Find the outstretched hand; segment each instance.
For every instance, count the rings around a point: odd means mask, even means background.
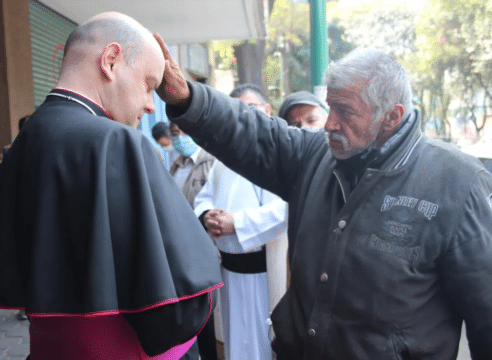
[[[190,101],[190,90],[183,74],[177,62],[172,57],[165,43],[159,34],[155,33],[153,35],[161,47],[165,61],[165,66],[163,79],[159,87],[156,91],[162,100],[168,104],[186,107]]]

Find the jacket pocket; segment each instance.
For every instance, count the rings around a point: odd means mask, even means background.
[[[287,292],[281,299],[270,316],[273,323],[273,328],[275,336],[271,345],[273,350],[277,355],[277,360],[293,360],[302,359],[304,350],[303,341],[298,335],[296,329],[298,328],[300,320],[295,315],[297,312],[292,309],[290,301],[290,292],[288,289]]]

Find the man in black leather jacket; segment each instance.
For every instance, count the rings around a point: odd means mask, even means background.
[[[185,130],[198,143],[234,170],[260,186],[279,195],[289,203],[289,257],[292,273],[291,286],[271,316],[276,337],[272,346],[279,359],[456,359],[462,323],[466,323],[470,349],[474,359],[491,359],[492,350],[492,177],[475,158],[466,155],[450,145],[430,139],[421,133],[420,114],[412,108],[410,84],[404,69],[391,57],[375,49],[361,49],[330,65],[327,75],[329,115],[324,131],[315,132],[290,128],[277,118],[270,118],[203,85],[185,82],[166,49],[164,55],[175,66],[167,68],[160,96],[170,104],[167,109],[169,118]]]

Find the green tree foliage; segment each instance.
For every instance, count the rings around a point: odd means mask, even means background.
[[[354,15],[340,22],[345,26],[348,41],[359,47],[373,47],[381,49],[388,53],[393,55],[398,58],[402,58],[406,54],[411,53],[415,51],[415,14],[404,8],[389,8],[371,7],[368,13],[360,13],[362,9],[358,9]]]
[[[414,89],[416,106],[421,110],[424,122],[423,126],[434,130],[436,134],[445,138],[450,137],[450,105],[461,100],[462,106],[459,113],[453,115],[473,119],[477,132],[482,131],[486,118],[486,111],[492,99],[492,77],[490,69],[492,64],[492,21],[491,2],[484,0],[427,0],[424,7],[416,6],[412,8],[401,6],[402,2],[392,4],[381,0],[375,0],[356,7],[333,8],[331,15],[340,19],[341,24],[346,28],[347,39],[357,46],[368,46],[380,48],[398,58],[408,71]]]
[[[265,81],[268,91],[269,99],[275,110],[278,110],[285,95],[293,91],[306,90],[310,90],[310,84],[309,9],[309,4],[291,4],[289,0],[276,0],[270,15],[269,26],[269,35],[266,46],[265,57]]]
[[[438,133],[449,136],[449,125],[450,105],[453,99],[462,105],[454,115],[464,119],[468,118],[472,120],[478,133],[483,129],[487,118],[487,109],[492,99],[491,94],[492,77],[490,70],[492,63],[492,9],[489,1],[479,0],[429,0],[416,25],[417,34],[416,45],[418,50],[410,60],[415,65],[413,73],[415,88],[425,112],[430,119],[440,119],[441,124],[435,126]],[[478,109],[480,113],[480,118],[476,115]]]
[[[212,50],[214,51],[215,57],[215,68],[223,70],[236,70],[236,60],[234,54],[233,46],[240,43],[238,41],[216,41],[211,43]]]
[[[308,4],[293,4],[286,0],[276,0],[270,19],[270,34],[266,51],[266,81],[274,108],[278,108],[284,96],[290,93],[303,90],[311,91],[311,60],[310,55],[311,51],[310,44],[310,9]],[[337,21],[328,23],[329,59],[338,59],[352,50],[354,46],[347,41],[344,27]],[[327,3],[329,7],[336,6],[336,3]]]
[[[449,120],[452,116],[473,121],[478,133],[483,130],[492,101],[492,24],[492,0],[414,0],[410,1],[378,0],[360,0],[356,1],[327,2],[327,13],[329,28],[330,60],[338,59],[357,46],[368,46],[380,48],[396,57],[406,69],[411,79],[417,108],[422,111],[424,128],[433,130],[439,136],[449,138],[452,134]],[[276,0],[270,16],[270,30],[265,53],[264,81],[274,107],[278,108],[285,94],[299,90],[311,90],[310,73],[309,4],[293,4],[288,0]],[[229,50],[221,50],[224,55],[222,62],[234,67],[234,61]]]
[[[330,61],[334,61],[339,59],[354,49],[355,45],[347,40],[346,30],[340,23],[339,19],[335,19],[328,24],[329,55]]]

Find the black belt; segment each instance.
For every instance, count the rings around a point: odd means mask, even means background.
[[[264,247],[261,251],[249,253],[239,253],[233,254],[220,251],[221,257],[221,263],[224,268],[232,272],[247,274],[263,273],[267,271],[266,266],[266,251]]]

